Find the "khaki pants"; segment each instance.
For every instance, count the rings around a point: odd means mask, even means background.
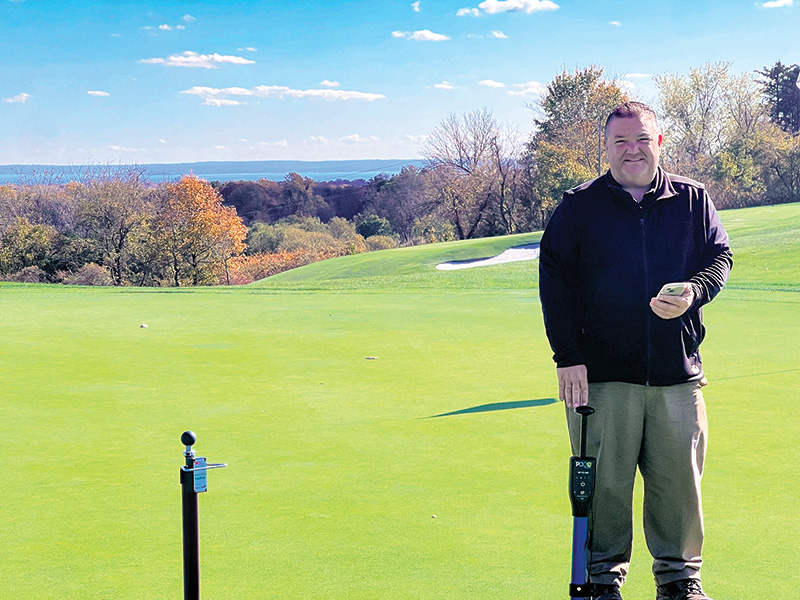
[[[598,459],[595,493],[589,518],[591,533],[589,553],[590,581],[601,584],[622,584],[627,574],[632,550],[632,497],[637,466],[642,475],[644,483],[643,523],[647,546],[654,559],[653,572],[658,585],[698,575],[702,563],[703,525],[700,485],[707,442],[707,420],[701,389],[705,381],[661,387],[654,387],[615,382],[589,384],[589,403],[596,411],[588,420],[587,454]],[[568,408],[567,417],[573,453],[578,454],[580,439],[580,416]]]

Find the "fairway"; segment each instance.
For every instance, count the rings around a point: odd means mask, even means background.
[[[383,600],[550,599],[567,597],[572,524],[567,489],[569,446],[538,298],[536,260],[456,271],[436,271],[439,262],[495,256],[509,247],[538,241],[539,233],[391,250],[319,262],[246,287],[189,289],[78,288],[0,284],[0,447],[3,463],[0,599],[161,599],[182,597],[179,469],[183,461],[180,433],[189,428],[197,434],[196,453],[230,467],[208,473],[208,493],[200,495],[201,596],[210,600],[257,599]],[[796,564],[800,528],[792,466],[797,461],[800,335],[800,204],[722,212],[736,257],[730,285],[704,312],[709,335],[703,346],[711,437],[703,492],[707,532],[703,586],[716,600],[795,598],[800,585]],[[655,596],[640,523],[641,488],[637,487],[634,563],[623,595],[634,600]]]

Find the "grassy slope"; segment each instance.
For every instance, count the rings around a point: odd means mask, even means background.
[[[484,289],[530,288],[532,268],[528,262],[513,263],[497,268],[477,268],[453,271],[439,271],[434,268],[442,262],[492,257],[513,246],[528,244],[539,241],[541,232],[503,237],[444,243],[408,248],[401,248],[337,258],[286,272],[255,283],[252,287],[277,290],[307,289],[354,290],[374,289],[395,290],[409,289],[417,291],[427,289],[435,290],[467,288]]]
[[[491,255],[536,235],[380,252],[312,265],[245,288],[166,291],[0,286],[0,446],[4,458],[0,598],[157,598],[180,597],[179,435],[187,427],[198,432],[197,452],[232,466],[209,475],[209,493],[201,495],[201,544],[204,598],[489,599],[565,597],[568,578],[570,521],[566,489],[567,448],[562,409],[552,402],[554,377],[536,298],[534,262],[447,272],[434,271],[437,262]],[[753,600],[793,596],[800,579],[793,566],[799,532],[791,485],[785,485],[796,441],[800,296],[763,287],[797,290],[799,205],[722,213],[736,249],[736,266],[730,286],[705,312],[710,335],[703,348],[711,384],[706,393],[712,427],[705,491],[708,536],[705,578],[712,596]],[[625,597],[652,597],[647,552],[637,527],[634,564]],[[495,410],[428,418],[484,405]]]
[[[731,244],[734,251],[735,268],[729,285],[729,289],[756,289],[800,291],[800,215],[800,203],[751,208],[721,212],[721,216],[731,239]]]

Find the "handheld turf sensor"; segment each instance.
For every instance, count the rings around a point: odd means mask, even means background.
[[[574,410],[581,415],[580,440],[580,455],[571,457],[570,462],[570,498],[572,506],[573,524],[572,571],[570,589],[570,599],[587,599],[592,597],[592,587],[588,580],[587,558],[589,533],[588,520],[588,515],[594,490],[596,466],[597,462],[596,458],[586,456],[587,422],[588,416],[594,413],[594,409],[589,406],[581,406]]]

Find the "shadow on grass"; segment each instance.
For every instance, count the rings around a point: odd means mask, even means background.
[[[557,403],[557,400],[553,398],[542,398],[544,399],[516,401],[492,403],[441,414],[423,418],[428,419],[452,416],[470,414],[508,410],[540,406],[544,406]]]

